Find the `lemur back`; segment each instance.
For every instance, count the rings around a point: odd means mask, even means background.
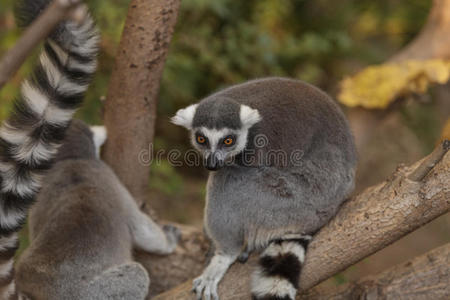
[[[144,299],[148,293],[149,279],[143,267],[132,261],[132,251],[135,246],[146,251],[162,254],[168,254],[176,247],[177,231],[172,227],[161,228],[139,210],[133,198],[108,166],[97,158],[92,132],[86,125],[79,121],[74,121],[69,129],[65,142],[59,151],[56,162],[50,171],[35,204],[31,210],[29,223],[31,244],[19,260],[16,278],[18,288],[22,294],[32,299]]]
[[[69,21],[60,24],[45,42],[38,64],[34,69],[31,77],[23,83],[20,95],[14,103],[14,110],[8,120],[4,122],[0,130],[0,258],[0,299],[17,299],[17,293],[14,281],[13,259],[18,246],[17,233],[25,222],[28,210],[43,182],[43,178],[51,165],[74,113],[81,103],[96,67],[98,35],[91,17],[87,14],[80,24]],[[51,0],[24,0],[19,3],[17,12],[23,25],[28,25],[35,19]]]

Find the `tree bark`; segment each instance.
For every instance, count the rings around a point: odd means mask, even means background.
[[[135,259],[145,267],[149,274],[151,281],[150,289],[148,299],[169,289],[185,281],[196,274],[200,273],[206,265],[206,253],[209,248],[209,243],[201,231],[194,227],[185,226],[177,224],[175,225],[182,231],[181,239],[175,253],[168,256],[153,255],[146,252],[136,252]]]
[[[110,80],[105,107],[104,121],[108,131],[108,136],[103,155],[105,160],[112,168],[141,206],[148,191],[149,169],[148,160],[153,139],[156,114],[157,98],[164,65],[177,17],[180,0],[131,0],[127,17],[121,40],[116,57],[115,66]]]
[[[450,210],[450,153],[445,154],[440,162],[435,161],[435,153],[418,162],[411,167],[401,167],[389,178],[380,184],[369,188],[345,203],[339,211],[336,217],[315,236],[308,249],[305,263],[300,280],[300,286],[302,290],[307,290],[333,275],[392,243],[409,233]],[[250,276],[257,258],[253,255],[247,264],[234,264],[227,273],[220,285],[219,292],[222,300],[231,299],[250,299],[249,286]],[[191,291],[191,279],[184,284],[158,296],[154,299],[195,299]],[[417,174],[422,172],[415,171],[433,163],[435,167],[420,181],[414,181],[408,178],[411,174]],[[166,268],[168,277],[174,268]],[[193,277],[200,274],[192,272],[188,275]]]
[[[429,299],[433,299],[437,300],[450,298],[450,242],[429,252],[400,265],[394,267],[377,275],[367,277],[356,282],[346,284],[330,289],[321,289],[315,288],[302,295],[301,299],[308,300],[331,299],[337,300],[356,299],[406,299],[410,300]]]
[[[433,0],[433,4],[426,23],[417,37],[404,48],[390,59],[391,62],[397,62],[414,59],[416,60],[435,59],[450,59],[450,0]]]

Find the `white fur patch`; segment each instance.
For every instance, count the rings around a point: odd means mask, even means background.
[[[49,102],[48,96],[41,92],[39,89],[28,82],[25,82],[22,86],[22,93],[27,104],[31,110],[44,119],[49,123],[56,124],[63,124],[71,120],[76,110],[72,109],[64,109],[60,108]],[[58,81],[51,84],[59,90],[69,93],[68,90],[63,90],[68,87],[67,85],[68,81],[65,80],[64,77],[59,77]],[[53,80],[49,78],[50,81],[54,81],[57,75],[47,75],[52,76]],[[82,92],[79,90],[75,91],[76,92]],[[47,70],[46,66],[43,68]],[[52,70],[47,72],[53,72]],[[78,85],[74,85],[73,87]]]
[[[301,245],[296,242],[295,242],[286,241],[281,243],[281,245],[272,243],[263,251],[262,256],[266,256],[275,257],[281,254],[281,255],[291,253],[295,255],[299,260],[302,264],[304,262],[305,254],[305,249]]]
[[[3,299],[8,299],[15,293],[16,289],[15,282],[13,281],[11,282],[10,282],[8,286],[4,289],[3,290],[1,294],[0,292],[0,298]],[[21,298],[24,299],[26,298]]]
[[[8,210],[8,214],[2,209],[0,209],[0,226],[3,228],[14,228],[18,225],[20,220],[24,217],[24,212],[15,210]],[[1,247],[7,247],[8,245],[6,240],[4,244],[2,239],[1,243],[2,243]]]
[[[9,236],[1,237],[0,240],[0,252],[6,251],[6,250],[10,249],[16,245],[18,241],[18,237],[17,234],[14,233]]]
[[[28,143],[21,145],[16,150],[14,156],[17,160],[28,163],[33,162],[38,162],[47,161],[51,159],[58,151],[59,145],[42,143],[44,142],[41,140],[37,140],[32,143]]]
[[[39,116],[43,115],[49,103],[48,96],[42,92],[36,87],[26,80],[21,87],[21,92],[23,96],[26,103],[31,110]]]
[[[12,144],[16,145],[26,143],[29,139],[27,132],[24,131],[20,129],[13,127],[7,123],[5,122],[3,126],[0,129],[0,137],[6,141]]]
[[[273,295],[282,298],[288,295],[291,299],[295,299],[296,291],[295,287],[286,279],[278,277],[268,277],[263,274],[261,270],[257,270],[252,277],[252,294],[258,297],[262,297],[266,295]]]
[[[91,126],[90,128],[93,134],[93,139],[96,151],[96,155],[98,159],[100,156],[100,149],[101,147],[105,142],[107,138],[107,131],[105,126]]]
[[[255,124],[262,120],[262,118],[259,113],[257,109],[253,109],[250,107],[246,105],[241,105],[240,110],[240,119],[242,124],[244,128],[249,128],[253,126]]]
[[[217,147],[220,140],[221,139],[233,133],[233,131],[227,128],[217,129],[210,129],[205,127],[201,127],[200,130],[204,135],[208,138],[211,149],[209,149],[213,152],[215,151]]]
[[[2,172],[3,179],[1,191],[5,193],[10,192],[22,197],[30,196],[34,194],[40,188],[42,179],[42,175],[39,175],[31,173],[30,177],[25,179],[17,176],[17,171],[12,168],[9,172]]]
[[[48,79],[51,86],[55,89],[57,88],[58,84],[63,76],[63,75],[50,59],[46,51],[43,51],[40,57],[40,62],[43,68],[44,69]]]
[[[44,118],[47,122],[52,124],[63,125],[71,120],[76,111],[76,109],[63,109],[58,107],[54,105],[50,105],[47,109]]]
[[[54,42],[50,40],[47,40],[48,43],[53,50],[56,54],[60,62],[64,65],[65,65],[67,61],[69,56],[68,53],[59,46]]]
[[[182,109],[178,110],[175,116],[170,119],[172,123],[177,125],[182,126],[188,129],[192,129],[192,124],[193,120],[198,104],[194,104]]]
[[[6,278],[11,272],[13,267],[14,260],[12,259],[9,260],[9,261],[3,264],[0,264],[0,279]]]

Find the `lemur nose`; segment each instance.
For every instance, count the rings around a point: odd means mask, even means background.
[[[216,155],[213,154],[215,153],[211,153],[206,159],[205,164],[205,168],[211,171],[215,171],[219,169],[222,165],[219,159],[217,159]]]

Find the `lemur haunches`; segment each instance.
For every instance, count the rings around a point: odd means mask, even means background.
[[[353,189],[356,152],[352,136],[345,117],[335,102],[327,94],[312,86],[300,81],[282,78],[265,78],[233,86],[209,96],[201,101],[177,112],[171,121],[190,130],[192,143],[203,155],[206,167],[211,170],[208,181],[204,222],[205,230],[214,245],[215,253],[202,275],[193,281],[193,289],[199,299],[218,299],[217,287],[230,265],[239,258],[243,260],[253,251],[260,252],[259,268],[253,274],[251,291],[254,299],[294,299],[298,288],[299,277],[307,246],[312,236],[334,216],[341,204]]]

